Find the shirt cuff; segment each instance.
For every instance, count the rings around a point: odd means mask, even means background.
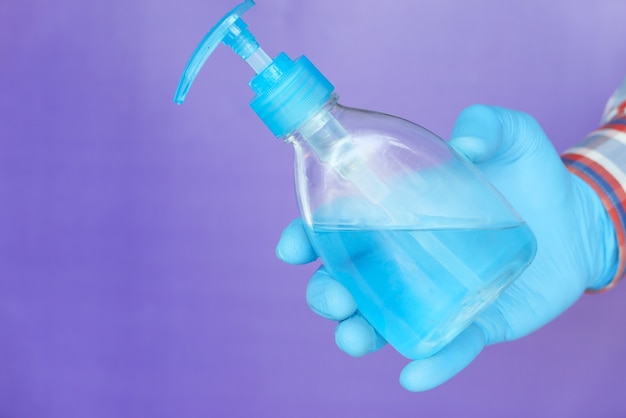
[[[626,101],[616,108],[616,112],[611,120],[593,132],[580,144],[566,151],[561,157],[568,170],[589,184],[600,198],[610,217],[616,233],[618,248],[618,264],[615,276],[611,280],[602,290],[607,290],[615,286],[624,275],[626,270]]]

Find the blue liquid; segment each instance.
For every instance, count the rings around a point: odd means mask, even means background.
[[[483,229],[397,230],[391,229],[373,230],[315,229],[311,233],[311,238],[321,258],[334,277],[346,287],[355,298],[359,311],[396,350],[408,358],[415,359],[427,357],[437,352],[470,324],[477,314],[494,301],[498,296],[527,266],[534,256],[536,249],[532,232],[523,222],[497,228]]]

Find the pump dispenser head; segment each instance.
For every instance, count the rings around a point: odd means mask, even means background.
[[[273,60],[265,53],[240,17],[255,4],[253,0],[245,0],[219,21],[202,40],[191,57],[184,71],[174,98],[175,103],[182,104],[192,84],[201,68],[221,41],[228,46],[251,66],[257,74],[249,83],[255,95],[250,105],[276,137],[283,137],[296,129],[323,107],[332,94],[334,87],[304,55],[293,62],[285,53],[281,53]]]

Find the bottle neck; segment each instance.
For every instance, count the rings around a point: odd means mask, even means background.
[[[358,134],[356,137],[343,126],[350,109],[342,106],[337,102],[337,96],[333,95],[326,103],[324,107],[317,112],[291,135],[288,140],[295,146],[297,161],[306,154],[313,154],[329,173],[337,174],[341,179],[354,187],[371,202],[378,203],[383,201],[390,193],[389,188],[370,167],[368,161],[369,156],[359,149]],[[301,175],[300,180],[306,179],[306,175]],[[303,169],[304,164],[296,164],[302,166],[298,169]]]
[[[334,93],[328,100],[323,107],[298,128],[292,132],[285,138],[285,142],[295,145],[299,141],[305,141],[309,147],[313,150],[320,160],[327,163],[332,157],[338,144],[349,135],[338,119],[339,113],[343,108],[338,102],[338,96]]]

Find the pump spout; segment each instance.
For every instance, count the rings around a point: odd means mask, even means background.
[[[251,66],[257,74],[261,73],[273,60],[260,48],[256,40],[247,28],[247,25],[240,17],[255,4],[253,0],[245,0],[226,15],[204,37],[192,55],[184,71],[175,94],[174,103],[182,104],[194,80],[206,61],[221,42],[228,46]]]
[[[276,137],[284,137],[297,128],[324,106],[331,97],[334,87],[312,63],[304,55],[294,61],[284,53],[280,53],[272,60],[262,49],[240,16],[254,5],[254,0],[245,0],[224,17],[204,37],[192,55],[184,71],[174,98],[175,103],[182,104],[192,84],[203,65],[215,49],[221,42],[228,46],[251,66],[257,74],[249,83],[255,95],[250,104],[252,108]]]

